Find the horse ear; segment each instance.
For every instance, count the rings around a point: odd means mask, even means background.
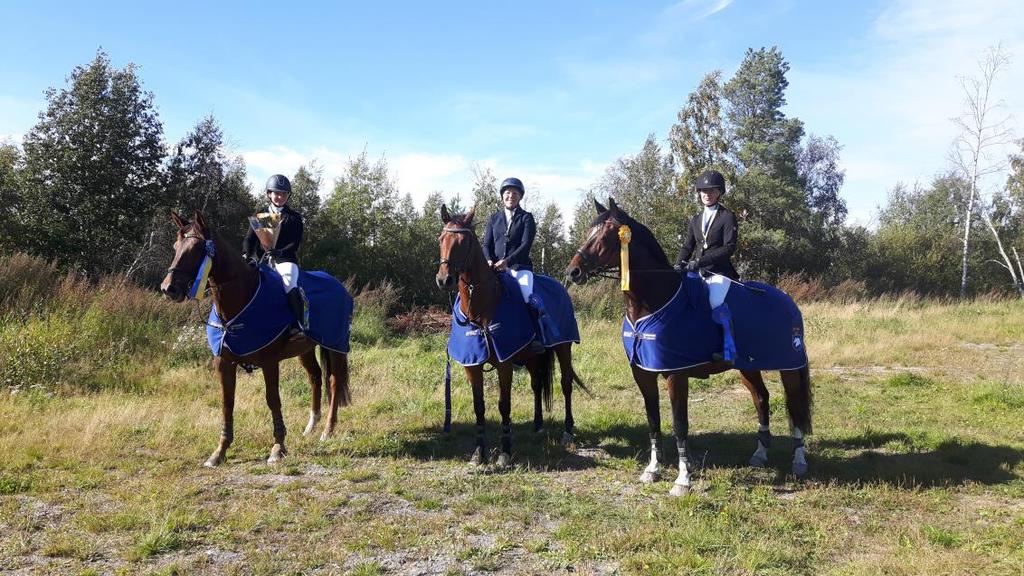
[[[473,221],[475,215],[476,205],[474,205],[466,214],[464,219],[464,223],[466,227],[472,227]]]
[[[177,212],[173,211],[171,213],[171,218],[173,222],[177,227],[180,230],[186,227],[187,223],[182,216],[180,216]]]
[[[596,198],[592,201],[594,201],[594,205],[596,210],[598,214],[599,215],[604,213],[607,212],[607,208],[604,206],[598,201],[597,202]]]
[[[196,210],[194,214],[194,222],[195,222],[199,232],[205,237],[209,237],[209,227],[202,213]]]
[[[613,197],[609,197],[609,210],[613,216],[618,216],[619,209]]]
[[[441,204],[440,213],[442,223],[445,224],[449,223],[451,219],[447,208],[445,204]]]

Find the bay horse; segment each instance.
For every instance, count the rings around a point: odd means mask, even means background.
[[[310,435],[321,418],[321,394],[323,375],[315,353],[316,343],[304,336],[290,337],[287,330],[270,344],[254,353],[243,356],[234,355],[225,345],[213,362],[221,383],[223,426],[219,445],[204,463],[205,467],[216,467],[225,461],[227,451],[233,440],[233,417],[237,367],[244,363],[262,368],[265,385],[265,398],[272,415],[274,441],[267,463],[278,463],[287,453],[285,446],[286,427],[283,420],[279,389],[280,361],[297,356],[308,377],[312,399],[309,421],[302,435]],[[191,223],[174,212],[171,217],[178,230],[174,245],[175,255],[160,288],[162,293],[171,300],[181,302],[188,298],[192,282],[208,253],[207,242],[211,240],[213,249],[209,279],[213,303],[221,319],[226,322],[238,315],[254,296],[258,285],[258,271],[245,261],[236,246],[228,246],[197,210]],[[329,383],[329,404],[328,417],[320,439],[325,440],[333,435],[337,420],[337,405],[347,406],[350,401],[348,355],[321,348],[321,361]]]
[[[440,261],[435,280],[438,288],[450,290],[458,289],[462,314],[469,322],[484,329],[485,334],[491,323],[503,293],[497,272],[488,264],[474,228],[475,207],[463,215],[451,215],[444,204],[440,210],[443,227],[439,236]],[[542,354],[531,353],[525,349],[504,362],[498,361],[492,342],[488,338],[488,362],[498,373],[499,397],[498,406],[501,418],[501,449],[496,466],[503,468],[511,464],[511,389],[513,373],[513,362],[523,363],[529,372],[534,398],[534,431],[538,432],[543,429],[542,399],[549,409],[552,383],[553,358],[557,357],[560,367],[561,387],[565,403],[565,429],[562,439],[564,446],[574,442],[575,428],[572,407],[573,383],[578,384],[583,391],[590,393],[573,368],[570,341],[546,349]],[[476,422],[476,446],[470,461],[472,465],[487,464],[488,456],[485,429],[484,364],[463,367],[471,386]]]
[[[572,258],[566,272],[569,278],[577,284],[585,283],[588,278],[605,273],[619,266],[621,244],[619,230],[624,224],[630,231],[628,262],[630,278],[629,289],[623,291],[627,318],[632,323],[662,309],[679,290],[683,278],[671,266],[663,250],[650,230],[629,216],[610,199],[608,209],[594,200],[597,213],[589,236]],[[679,474],[670,492],[674,496],[686,494],[690,488],[690,466],[686,444],[688,433],[687,399],[689,377],[703,378],[732,369],[732,364],[721,361],[710,361],[693,367],[669,372],[661,372],[666,378],[679,457]],[[803,435],[811,432],[811,384],[807,364],[801,368],[780,371],[795,446],[792,467],[794,474],[801,478],[807,471]],[[631,363],[632,375],[643,397],[650,433],[650,460],[639,479],[645,484],[660,479],[661,453],[661,437],[658,380],[659,372],[649,371]],[[756,449],[750,460],[750,466],[761,467],[767,466],[767,451],[772,439],[769,427],[769,394],[759,370],[740,370],[741,380],[751,395],[760,425]],[[721,339],[720,333],[710,337]]]

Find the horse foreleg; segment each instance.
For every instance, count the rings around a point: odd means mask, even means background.
[[[565,405],[565,417],[564,421],[565,429],[561,441],[563,445],[571,445],[575,440],[575,427],[572,406],[573,380],[575,376],[571,355],[571,343],[559,344],[555,349],[559,364],[561,377],[560,381]]]
[[[226,460],[226,453],[233,441],[233,411],[235,398],[236,376],[236,367],[234,363],[225,361],[220,356],[216,360],[216,367],[221,384],[222,400],[222,432],[218,447],[203,464],[207,467],[217,467]]]
[[[767,466],[768,460],[767,449],[771,447],[772,438],[769,425],[769,394],[760,371],[741,371],[741,380],[750,393],[758,418],[759,426],[757,444],[756,449],[749,461],[750,466],[761,468]]]
[[[320,440],[326,440],[333,435],[337,422],[338,406],[347,406],[351,401],[349,383],[349,367],[347,354],[329,351],[325,354],[329,357],[330,370],[328,372],[330,396],[327,422]]]
[[[470,461],[471,465],[485,465],[488,460],[485,429],[485,421],[484,382],[482,365],[463,367],[472,389],[474,410],[476,421],[476,446]]]
[[[668,376],[667,384],[673,415],[673,427],[677,445],[679,460],[678,467],[680,472],[669,493],[673,496],[681,496],[688,493],[691,485],[687,446],[688,432],[688,378],[685,372],[676,372]]]
[[[279,462],[287,453],[285,445],[286,428],[283,419],[279,389],[279,364],[275,362],[269,362],[262,367],[265,383],[265,397],[272,416],[274,443],[266,463],[271,464]]]
[[[511,442],[512,438],[511,419],[511,389],[513,376],[511,363],[506,362],[499,365],[497,370],[499,383],[499,411],[501,419],[501,451],[497,463],[498,468],[505,468],[511,464]]]
[[[636,366],[632,366],[633,377],[639,388],[643,397],[649,427],[650,449],[650,460],[640,477],[640,482],[651,483],[660,479],[661,448],[660,450],[661,439],[659,397],[656,373],[648,372]]]
[[[307,373],[307,377],[311,392],[312,403],[310,410],[308,423],[303,431],[303,436],[307,436],[311,434],[320,420],[321,414],[321,406],[323,382],[323,373],[320,366],[316,361],[315,348],[299,356],[300,363]]]

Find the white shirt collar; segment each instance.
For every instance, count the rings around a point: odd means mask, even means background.
[[[274,204],[270,204],[269,209],[270,212],[274,214],[280,214],[283,210],[284,207],[278,207]]]

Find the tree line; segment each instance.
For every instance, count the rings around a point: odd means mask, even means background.
[[[854,279],[872,293],[911,291],[931,295],[1024,291],[1018,253],[1024,250],[1024,141],[1015,142],[1018,151],[1001,161],[982,165],[961,161],[926,185],[894,183],[874,229],[847,225],[839,142],[833,136],[810,133],[800,119],[783,114],[789,64],[777,48],[748,49],[734,76],[725,79],[721,71],[709,71],[684,101],[664,143],[649,134],[637,153],[619,158],[581,196],[568,224],[557,205],[528,193],[523,203],[536,215],[538,230],[532,256],[540,272],[559,277],[578,244],[586,237],[593,214],[592,199],[612,196],[632,215],[649,226],[673,258],[686,222],[698,208],[691,181],[705,168],[719,169],[730,183],[724,201],[740,218],[740,244],[735,259],[742,276],[770,281],[795,273],[830,285]],[[178,142],[167,145],[152,93],[144,90],[134,64],[116,68],[102,50],[89,63],[75,68],[63,87],[46,90],[47,107],[20,143],[0,143],[0,189],[6,201],[0,206],[0,251],[37,254],[88,276],[122,274],[142,285],[156,285],[170,260],[173,233],[167,213],[202,210],[231,244],[240,245],[248,216],[266,203],[259,190],[250,190],[243,158],[231,155],[215,117],[204,117]],[[315,161],[289,174],[293,188],[291,204],[304,215],[307,230],[301,258],[305,268],[326,270],[359,286],[389,282],[400,289],[406,304],[444,304],[447,298],[434,288],[432,279],[437,263],[438,210],[443,201],[456,213],[475,205],[479,215],[488,214],[500,206],[496,177],[490,169],[476,167],[473,187],[466,196],[433,192],[421,208],[399,189],[385,158],[371,159],[365,151],[348,161],[341,175],[328,184]],[[1006,180],[997,190],[981,194],[978,175],[994,174]],[[972,126],[984,137],[1000,126],[982,116]],[[990,87],[999,67],[979,80]]]

